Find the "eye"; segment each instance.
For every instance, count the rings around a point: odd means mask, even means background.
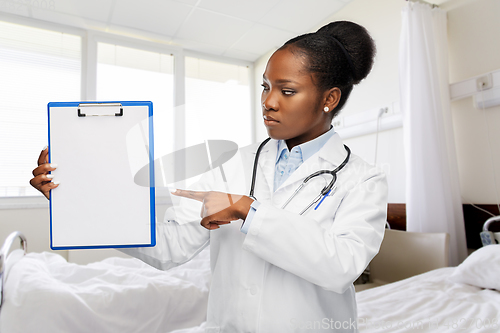
[[[269,87],[265,84],[264,83],[260,85],[262,86],[264,91],[270,90],[269,89]]]
[[[285,95],[290,96],[295,94],[295,91],[294,90],[284,89],[283,88],[282,93]]]

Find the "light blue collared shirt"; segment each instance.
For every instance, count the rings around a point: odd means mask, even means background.
[[[335,132],[332,126],[329,131],[314,139],[297,146],[293,147],[291,153],[289,150],[284,140],[279,140],[276,159],[274,181],[274,187],[273,191],[275,192],[298,167],[311,156],[321,149],[324,145],[335,133]],[[254,201],[241,228],[241,231],[246,234],[247,233],[254,215],[260,204],[258,201]]]

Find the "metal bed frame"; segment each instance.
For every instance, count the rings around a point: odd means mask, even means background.
[[[25,236],[19,231],[15,231],[10,234],[6,239],[0,251],[0,310],[3,304],[3,288],[5,280],[5,273],[6,265],[5,265],[7,257],[16,237],[20,239],[20,245],[24,252],[24,256],[27,252],[27,241]]]
[[[482,244],[485,246],[497,243],[495,235],[496,234],[490,231],[489,232],[489,227],[492,223],[500,221],[500,216],[496,216],[492,217],[487,220],[486,221],[483,226],[483,230],[480,234]]]

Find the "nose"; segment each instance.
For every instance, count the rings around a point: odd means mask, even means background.
[[[276,111],[279,109],[279,105],[277,99],[274,94],[270,91],[263,91],[261,98],[261,101],[263,110],[268,111]]]

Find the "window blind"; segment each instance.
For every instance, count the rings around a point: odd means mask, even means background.
[[[65,33],[24,26],[0,21],[0,197],[13,196],[42,195],[30,186],[29,181],[32,177],[31,171],[37,166],[36,161],[41,150],[48,143],[47,122],[47,103],[53,101],[75,101],[80,99],[81,71],[81,37]]]

